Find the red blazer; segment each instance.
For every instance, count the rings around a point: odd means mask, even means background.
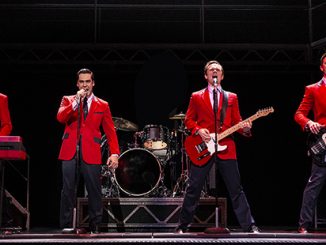
[[[199,128],[207,128],[211,133],[215,133],[214,126],[214,114],[212,106],[210,101],[208,88],[201,90],[193,93],[190,99],[190,102],[186,114],[185,121],[185,125],[191,132],[193,135]],[[228,92],[228,104],[223,125],[221,132],[227,129],[240,122],[242,119],[240,115],[237,96],[235,93]],[[219,158],[224,159],[236,159],[236,147],[233,138],[229,136],[223,139],[218,143],[221,145],[227,145],[227,149],[223,151],[218,152]],[[218,122],[220,117],[220,112],[222,108],[223,98],[223,94],[220,95],[218,110],[217,117]],[[242,129],[237,131],[246,136]]]
[[[82,115],[82,121],[80,130],[81,138],[81,150],[83,159],[86,163],[93,164],[102,164],[101,155],[101,133],[100,128],[102,127],[107,138],[110,154],[120,154],[119,146],[117,137],[108,102],[95,97],[94,98],[85,121]],[[62,140],[62,144],[59,156],[59,160],[71,160],[74,156],[76,152],[77,138],[77,128],[78,110],[74,111],[71,103],[75,100],[75,95],[71,96],[63,96],[60,107],[57,114],[57,120],[61,123],[65,124],[65,131]]]
[[[295,121],[300,125],[303,131],[306,124],[310,119],[308,117],[309,112],[312,111],[314,118],[313,120],[323,125],[326,125],[326,88],[325,84],[321,81],[307,86],[305,88],[304,96],[294,116]]]
[[[9,111],[8,104],[8,99],[6,95],[0,93],[0,136],[9,136],[12,130],[12,125]]]

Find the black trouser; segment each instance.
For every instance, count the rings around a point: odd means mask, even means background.
[[[312,164],[311,173],[310,177],[308,181],[304,190],[302,204],[300,213],[299,226],[301,226],[307,228],[312,225],[312,224],[314,217],[314,212],[316,204],[318,197],[326,179],[326,167],[322,167],[315,164]]]
[[[81,160],[80,167],[80,175],[83,177],[88,195],[88,203],[89,223],[91,228],[101,223],[102,219],[102,215],[103,209],[102,205],[101,182],[100,176],[101,172],[101,164],[87,164]],[[73,216],[73,209],[75,206],[75,195],[77,195],[75,187],[75,180],[76,162],[75,158],[68,161],[62,161],[63,187],[61,193],[60,218],[60,227],[63,228],[68,227],[72,227]]]
[[[236,160],[222,160],[217,157],[213,156],[207,164],[201,167],[196,166],[192,164],[190,168],[189,179],[188,185],[186,190],[186,194],[184,198],[182,209],[180,214],[179,227],[183,229],[185,228],[192,222],[194,214],[195,213],[204,183],[210,169],[215,162],[216,158],[216,166],[220,173],[224,181],[229,194],[234,211],[239,223],[243,230],[248,230],[250,226],[254,223],[254,219],[252,217],[250,208],[247,199],[240,182],[240,176],[238,168],[238,164]]]

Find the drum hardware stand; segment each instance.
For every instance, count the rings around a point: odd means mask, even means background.
[[[103,166],[101,175],[106,177],[108,178],[107,183],[109,183],[109,190],[106,192],[105,197],[120,197],[120,193],[116,180],[114,176],[114,169],[109,169],[107,165],[106,165],[104,166]]]
[[[177,180],[176,184],[173,190],[172,197],[174,197],[179,193],[183,194],[182,195],[182,197],[185,193],[185,191],[189,177],[188,176],[189,164],[189,160],[184,148],[184,135],[186,135],[186,131],[183,122],[182,122],[180,127],[179,130],[182,134],[181,135],[181,167],[182,167],[181,171],[181,175]]]
[[[188,172],[186,169],[185,172],[184,170],[182,174],[181,172],[181,176],[178,179],[176,184],[173,190],[172,197],[176,197],[177,194],[181,193],[182,196],[184,196],[187,182],[189,178],[188,176]]]
[[[161,178],[161,179],[158,186],[154,192],[156,192],[156,195],[159,197],[167,197],[171,195],[168,193],[168,189],[165,185],[163,179],[164,181],[164,174]]]
[[[163,193],[163,197],[167,197],[171,196],[171,191],[169,191],[169,190],[166,186],[164,182],[165,176],[164,170],[164,166],[167,166],[167,161],[165,161],[163,167],[161,177],[160,184],[159,188],[162,189]]]
[[[138,143],[138,138],[141,137],[139,138],[143,137],[144,132],[142,131],[138,132],[135,132],[133,136],[134,138],[134,143],[133,143],[131,148],[137,148],[141,145]]]

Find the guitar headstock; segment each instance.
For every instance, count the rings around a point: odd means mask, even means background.
[[[256,114],[260,116],[267,116],[269,114],[274,112],[274,111],[273,107],[270,107],[266,108],[258,110]]]

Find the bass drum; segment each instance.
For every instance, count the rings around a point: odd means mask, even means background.
[[[161,179],[161,167],[160,163],[153,153],[145,149],[139,148],[135,148],[126,151],[120,156],[118,168],[115,171],[115,180],[121,191],[130,196],[144,196],[150,193],[155,190],[159,183]]]

